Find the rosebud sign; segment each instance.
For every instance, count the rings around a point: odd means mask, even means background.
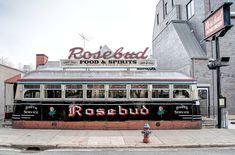
[[[197,105],[193,105],[189,102],[190,103],[176,103],[172,104],[166,103],[134,103],[122,102],[119,104],[108,102],[101,102],[77,103],[70,104],[66,103],[59,104],[56,102],[52,102],[49,104],[34,104],[36,103],[18,104],[16,105],[14,114],[12,116],[12,120],[35,120],[48,121],[46,120],[55,121],[120,121],[143,120],[189,120],[200,119],[200,112]]]
[[[86,115],[87,116],[114,116],[118,115],[122,116],[131,115],[133,116],[138,115],[149,115],[149,109],[144,106],[144,105],[139,108],[125,108],[119,105],[118,108],[112,108],[108,109],[102,108],[94,109],[96,108],[88,108],[84,109],[82,106],[76,105],[70,105],[69,108],[69,117],[82,116]]]
[[[82,47],[76,47],[71,49],[70,50],[70,55],[69,53],[68,59],[62,59],[60,62],[62,67],[81,67],[85,68],[94,67],[124,67],[143,68],[147,68],[145,67],[151,68],[155,68],[156,66],[156,60],[152,59],[147,59],[148,55],[147,56],[147,51],[150,49],[147,47],[142,51],[134,52],[124,51],[123,47],[118,48],[115,52],[109,51],[102,52],[100,51],[93,53],[89,51],[85,51]]]
[[[118,48],[114,53],[111,51],[107,51],[102,53],[101,51],[100,51],[93,53],[89,52],[91,51],[86,51],[81,47],[77,47],[70,49],[70,54],[68,58],[69,59],[103,59],[146,59],[148,56],[146,54],[149,48],[147,46],[144,51],[134,52],[125,52],[124,54],[124,48],[122,47]]]

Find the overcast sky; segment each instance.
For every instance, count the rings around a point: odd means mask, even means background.
[[[132,51],[137,51],[144,50],[146,46],[151,48],[151,43],[154,21],[155,6],[157,5],[158,0],[0,0],[0,57],[8,58],[8,60],[13,62],[17,68],[18,63],[35,65],[35,54],[46,54],[51,61],[54,60],[66,59],[69,54],[69,49],[76,47],[83,47],[83,42],[79,34],[83,34],[89,40],[85,42],[85,49],[92,52],[97,52],[100,45],[108,45],[112,51],[120,47],[124,47],[125,50]]]

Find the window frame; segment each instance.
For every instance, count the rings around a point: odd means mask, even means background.
[[[191,100],[192,96],[191,85],[181,84],[177,85],[173,85],[172,96],[173,99],[176,100]],[[189,96],[190,97],[177,97],[179,98],[175,97],[174,96],[174,92],[176,91],[180,91],[181,90],[186,90],[188,92]],[[188,88],[175,88],[175,86],[188,86]]]
[[[25,99],[33,99],[38,100],[36,99],[41,99],[41,93],[42,95],[41,89],[41,85],[39,84],[32,84],[28,85],[23,85],[23,91],[22,98]],[[25,93],[28,91],[30,91],[31,90],[39,90],[39,97],[34,97],[36,98],[28,97],[30,98],[25,97]],[[39,86],[39,88],[27,88],[24,86]]]
[[[130,100],[144,100],[149,99],[150,96],[149,91],[149,84],[131,84],[130,87],[129,92],[129,96]],[[147,92],[147,97],[138,98],[134,97],[131,96],[132,92],[131,91],[134,90],[146,90]],[[132,85],[146,85],[146,88],[132,88]]]
[[[45,84],[44,87],[44,99],[53,100],[51,99],[58,100],[63,99],[63,95],[62,86],[61,84],[53,84],[55,85],[51,84]],[[52,97],[48,98],[50,97],[46,97],[46,93],[47,95],[46,91],[47,91],[50,90],[60,91],[60,97],[56,97],[56,98],[54,97],[50,98]],[[46,86],[60,86],[60,90],[59,88],[46,88]]]
[[[170,85],[168,84],[152,84],[151,87],[151,99],[154,100],[170,100],[171,98],[171,92]],[[164,90],[162,91],[167,90],[168,90],[168,97],[166,98],[153,97],[153,91],[155,91],[156,90]],[[162,86],[160,85],[164,86],[168,86],[168,88],[155,88],[152,86],[157,85]]]
[[[159,13],[155,16],[157,16],[157,25],[161,24],[160,23],[159,17]]]
[[[164,12],[165,16],[168,15],[168,5],[167,1],[164,5]]]
[[[66,84],[65,87],[64,93],[65,92],[64,98],[67,100],[80,100],[84,99],[84,86],[81,84]],[[66,92],[70,90],[71,91],[72,90],[81,91],[82,92],[82,96],[78,98],[79,97],[66,97]],[[81,86],[81,88],[67,88],[67,86]]]
[[[85,99],[90,100],[105,100],[106,98],[106,88],[105,90],[106,86],[105,84],[87,84],[86,86],[85,93],[86,91],[85,95]],[[99,91],[102,90],[104,91],[104,97],[100,98],[96,98],[90,97],[89,99],[88,95],[88,91],[91,90],[91,91],[94,90],[98,91],[97,90]],[[89,88],[87,87],[91,85],[102,85],[105,87],[101,88]]]
[[[186,14],[187,20],[189,20],[194,16],[195,12],[195,10],[194,6],[195,8],[194,4],[194,0],[190,0],[189,3],[186,4]]]
[[[127,100],[128,98],[128,92],[127,85],[125,84],[109,84],[108,87],[108,92],[107,90],[108,94],[108,96],[107,94],[108,99],[113,100]],[[120,98],[116,98],[110,97],[110,91],[125,91],[126,93],[125,92],[126,96],[127,97]],[[126,87],[124,88],[111,88],[112,85],[121,85]]]

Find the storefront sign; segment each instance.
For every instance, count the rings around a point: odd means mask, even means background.
[[[139,60],[130,59],[126,60],[111,59],[107,60],[98,60],[92,59],[88,60],[84,59],[62,59],[60,62],[62,67],[140,67],[138,68],[145,67],[156,67],[156,60],[151,59]]]
[[[216,10],[208,17],[203,21],[204,23],[204,33],[205,39],[206,39],[214,35],[222,30],[226,27],[227,27],[231,26],[230,21],[230,10],[229,5],[230,7],[231,3],[226,3],[220,7]]]
[[[100,51],[93,53],[89,52],[91,51],[86,51],[81,47],[77,47],[70,49],[70,54],[68,58],[69,59],[86,59],[84,60],[91,59],[103,59],[101,60],[110,59],[118,59],[116,60],[123,59],[145,59],[149,56],[147,56],[147,52],[149,48],[147,47],[143,50],[145,51],[133,52],[127,52],[129,51],[124,52],[124,47],[121,47],[114,52],[114,53],[111,51],[107,51],[102,53],[101,51]]]
[[[131,115],[135,116],[136,115],[149,115],[149,109],[144,106],[144,105],[138,108],[125,108],[119,105],[116,109],[110,108],[111,109],[100,108],[96,109],[92,108],[89,108],[83,109],[83,107],[78,105],[71,105],[69,108],[69,117],[81,116],[85,115],[88,116],[114,116],[118,115],[122,116]]]
[[[12,120],[24,120],[59,121],[120,121],[143,120],[188,120],[201,119],[200,114],[200,110],[199,106],[195,105],[187,105],[187,103],[172,104],[166,103],[144,103],[122,102],[116,105],[116,102],[91,102],[87,103],[81,103],[69,104],[67,103],[58,105],[58,103],[54,103],[37,105],[29,105],[29,103],[26,105],[16,105]]]
[[[180,106],[176,106],[174,113],[175,114],[189,114],[190,113],[189,108],[190,107],[182,105]]]
[[[224,29],[224,20],[223,11],[223,7],[216,12],[216,13],[206,20],[204,24],[205,24],[205,37],[207,38],[212,35],[216,33],[222,29],[223,27]]]
[[[38,108],[35,106],[29,105],[31,106],[25,106],[24,113],[24,114],[28,114],[33,115],[31,114],[35,115],[33,114],[39,114]]]

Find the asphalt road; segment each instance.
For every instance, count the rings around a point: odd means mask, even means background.
[[[235,151],[235,147],[226,147],[222,148],[222,147],[217,148],[211,147],[213,148],[172,148],[174,149],[168,148],[161,149],[159,148],[155,148],[151,149],[147,148],[146,149],[142,148],[134,149],[136,148],[128,148],[124,149],[122,148],[116,149],[118,148],[112,149],[59,149],[40,151],[30,151],[20,150],[8,148],[0,148],[0,155],[66,155],[95,155],[93,154],[100,155],[106,155],[104,154],[111,155],[121,155],[119,154],[126,155],[134,155],[132,154],[139,155],[144,155],[142,154],[149,155],[182,155],[186,154],[195,155],[233,155]]]

